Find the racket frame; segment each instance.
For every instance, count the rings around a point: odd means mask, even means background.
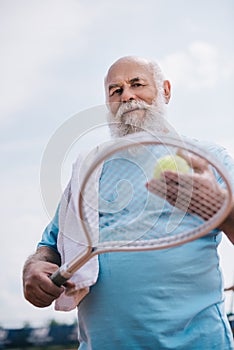
[[[193,143],[169,136],[154,135],[145,132],[123,137],[122,137],[106,143],[106,147],[101,149],[100,153],[88,169],[82,181],[78,198],[78,215],[81,221],[81,225],[87,239],[86,250],[80,255],[75,257],[69,262],[61,266],[51,277],[52,281],[56,284],[60,286],[65,283],[69,278],[89,260],[98,254],[102,254],[108,252],[138,251],[157,250],[174,247],[198,239],[219,226],[219,224],[225,220],[232,207],[232,190],[228,173],[222,163],[212,155],[199,147]],[[191,153],[199,157],[205,158],[209,163],[212,166],[218,171],[225,181],[227,191],[228,195],[225,201],[225,205],[212,217],[212,222],[205,221],[199,228],[199,230],[193,230],[191,234],[178,234],[173,240],[166,238],[160,238],[153,240],[149,240],[144,245],[136,241],[135,245],[124,242],[120,245],[120,242],[107,242],[101,246],[93,247],[92,240],[86,225],[83,213],[83,198],[82,193],[91,175],[97,167],[103,163],[107,157],[111,157],[117,150],[121,151],[127,148],[139,146],[139,144],[145,146],[155,144],[161,144],[178,148]]]

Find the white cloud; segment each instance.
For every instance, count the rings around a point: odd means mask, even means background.
[[[1,49],[0,64],[0,72],[1,78],[0,93],[1,97],[0,106],[0,115],[3,119],[13,112],[18,111],[33,98],[40,94],[40,91],[49,84],[50,75],[46,69],[51,63],[59,62],[65,56],[70,54],[69,51],[75,44],[78,49],[87,44],[81,35],[83,30],[95,14],[87,10],[85,12],[80,2],[74,1],[69,1],[69,6],[66,1],[59,1],[53,0],[48,2],[34,1],[21,1],[19,6],[11,6],[12,2],[3,1],[1,5],[2,9],[0,16],[1,27],[0,36]]]
[[[208,43],[200,41],[195,41],[189,45],[186,49],[175,52],[165,57],[165,59],[161,61],[162,66],[167,76],[173,80],[175,86],[179,86],[188,87],[192,89],[209,88],[215,87],[219,82],[221,80],[231,79],[234,74],[234,62],[232,57],[227,57],[214,46]]]

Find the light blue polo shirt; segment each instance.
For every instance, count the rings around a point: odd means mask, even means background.
[[[142,252],[128,252],[106,253],[99,256],[100,271],[97,283],[91,287],[90,293],[82,300],[78,308],[78,322],[80,350],[90,349],[95,350],[131,350],[167,350],[171,349],[184,350],[228,350],[233,349],[232,336],[224,308],[223,282],[219,264],[219,258],[217,248],[221,240],[221,233],[215,230],[204,237],[178,247],[161,250]],[[100,229],[100,235],[107,238],[114,226],[121,227],[120,233],[124,240],[124,235],[127,229],[131,230],[134,237],[138,226],[130,219],[135,217],[135,213],[138,209],[142,229],[150,227],[148,235],[152,235],[155,229],[160,230],[167,224],[168,214],[170,207],[165,207],[166,214],[156,221],[153,212],[157,210],[157,205],[146,191],[140,206],[136,195],[132,197],[126,210],[116,216],[113,209],[112,214],[105,211],[105,202],[115,202],[115,196],[121,195],[121,188],[119,194],[114,191],[114,182],[118,180],[120,164],[110,162],[104,165],[100,180]],[[39,245],[48,245],[55,249],[58,226],[57,214],[53,221],[44,232],[42,240]],[[208,146],[209,150],[215,154],[227,167],[234,180],[234,165],[224,149],[214,146]],[[182,228],[192,224],[191,217],[183,217]],[[113,183],[108,189],[105,184],[111,172]],[[140,168],[134,172],[138,176],[146,176],[140,174]],[[142,204],[146,209],[141,213]]]

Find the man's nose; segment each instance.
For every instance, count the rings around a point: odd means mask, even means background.
[[[121,102],[128,102],[132,100],[136,100],[136,96],[135,95],[132,91],[131,88],[125,87],[122,92],[121,97]]]

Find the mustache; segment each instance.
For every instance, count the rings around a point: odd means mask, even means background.
[[[107,115],[107,119],[108,121],[111,134],[114,137],[120,137],[125,135],[134,133],[140,131],[148,131],[156,133],[163,133],[169,131],[171,128],[165,118],[166,117],[165,108],[165,102],[164,95],[159,93],[157,97],[152,102],[152,104],[148,104],[144,101],[140,100],[131,100],[127,102],[122,102],[119,106],[118,110],[115,114],[110,111]],[[144,117],[139,117],[137,110],[144,110]],[[131,111],[132,113],[126,114]],[[135,109],[136,113],[134,113]]]
[[[125,113],[136,110],[150,110],[150,106],[146,103],[143,101],[138,101],[132,100],[134,101],[131,101],[124,103],[121,104],[116,114],[116,120],[121,120],[121,119]]]

